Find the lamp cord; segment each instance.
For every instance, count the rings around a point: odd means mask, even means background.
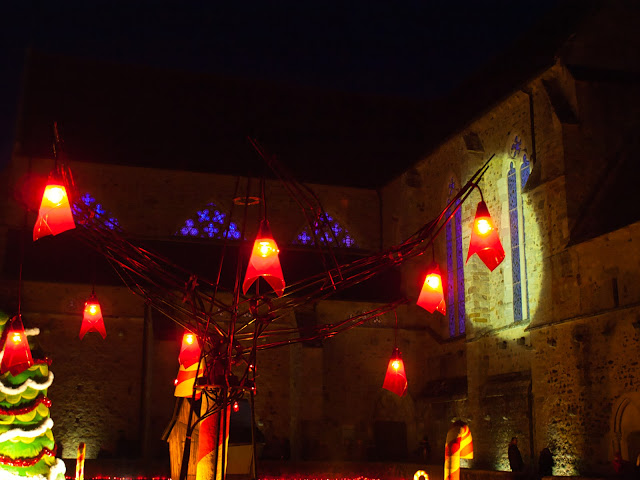
[[[478,189],[479,192],[481,197],[481,201],[484,202],[483,194],[481,189],[477,183],[474,183],[473,186],[474,188]]]
[[[397,346],[397,339],[398,323],[398,319],[397,312],[398,311],[394,310],[395,320],[394,343],[394,348],[398,347]]]

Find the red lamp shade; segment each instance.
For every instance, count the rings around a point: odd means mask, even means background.
[[[179,358],[179,362],[183,367],[188,368],[199,361],[201,350],[199,346],[197,336],[187,331],[183,336]]]
[[[476,254],[492,272],[505,258],[505,253],[500,241],[499,236],[485,202],[481,201],[478,205],[473,227],[472,229],[467,261],[474,254]]]
[[[33,238],[34,241],[46,235],[56,235],[65,231],[75,228],[75,224],[66,190],[62,182],[58,180],[52,175],[49,179],[44,191],[37,220],[34,227]]]
[[[429,266],[423,286],[417,302],[417,305],[432,313],[437,310],[439,312],[444,315],[446,314],[446,305],[443,292],[442,279],[438,264],[434,262]]]
[[[259,277],[263,277],[275,291],[278,296],[282,296],[284,291],[285,283],[278,256],[279,250],[274,240],[267,220],[262,220],[253,248],[243,283],[243,292],[245,295],[249,288]]]
[[[204,365],[199,364],[201,351],[196,334],[186,331],[183,337],[179,357],[180,368],[177,377],[174,382],[175,386],[174,396],[179,397],[192,397],[194,390],[194,385],[197,377],[203,376]],[[196,398],[200,398],[200,393],[196,391]]]
[[[392,353],[388,366],[383,385],[383,388],[392,392],[401,397],[406,393],[407,387],[407,380],[405,372],[404,365],[399,348],[395,347]]]
[[[0,363],[0,374],[4,374],[9,371],[14,377],[19,374],[34,364],[28,342],[20,316],[19,315],[12,318],[7,327],[7,332],[2,359]]]
[[[100,333],[104,340],[106,337],[106,331],[101,310],[101,307],[94,292],[92,293],[89,299],[85,303],[83,320],[79,334],[79,338],[82,340],[86,333],[93,331]]]

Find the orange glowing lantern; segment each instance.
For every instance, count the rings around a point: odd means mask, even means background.
[[[407,380],[403,361],[398,347],[395,347],[390,358],[383,385],[383,388],[392,392],[401,397],[406,393],[407,387]]]
[[[34,227],[33,236],[34,242],[45,235],[56,235],[65,231],[75,228],[75,224],[71,210],[68,196],[62,181],[58,179],[52,174],[49,179],[44,191],[37,220]]]
[[[263,220],[260,225],[259,231],[255,241],[243,284],[243,292],[245,295],[249,288],[259,277],[263,277],[273,289],[279,297],[284,294],[285,283],[278,255],[279,250],[270,230],[268,221]]]
[[[82,340],[86,333],[93,331],[100,333],[104,340],[106,337],[106,331],[101,310],[101,307],[94,292],[93,292],[90,297],[85,303],[83,320],[79,334],[79,338]]]
[[[11,319],[7,327],[7,334],[4,346],[4,351],[0,365],[0,374],[4,374],[9,371],[14,377],[19,374],[34,364],[30,349],[21,318],[19,314]]]
[[[439,312],[444,315],[446,314],[446,305],[443,292],[442,279],[438,264],[433,262],[428,269],[426,277],[420,294],[417,303],[417,305],[432,313],[437,310]]]
[[[505,253],[500,241],[499,236],[485,202],[481,201],[478,205],[473,227],[472,229],[467,261],[473,254],[477,254],[486,266],[492,271],[502,262],[505,257]]]
[[[198,362],[200,358],[201,350],[199,346],[198,340],[196,335],[190,332],[186,332],[183,336],[179,358],[179,364],[187,368]]]
[[[174,396],[179,397],[192,397],[195,381],[197,377],[202,377],[204,366],[200,364],[200,359],[201,351],[196,334],[186,331],[183,337],[179,357],[179,361],[180,365],[178,375],[174,382],[175,387]],[[196,391],[196,398],[199,398],[200,393]]]

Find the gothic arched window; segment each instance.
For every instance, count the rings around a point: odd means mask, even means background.
[[[349,248],[356,247],[355,241],[348,231],[327,213],[323,213],[315,224],[313,230],[307,225],[297,236],[292,243],[295,244],[309,246],[315,245],[314,234],[322,245],[328,245],[341,248]]]
[[[510,157],[512,158],[507,175],[511,255],[512,267],[513,307],[513,316],[515,323],[527,318],[528,308],[528,298],[527,293],[528,289],[526,271],[526,259],[524,250],[525,232],[522,197],[521,193],[530,175],[530,163],[526,151],[521,145],[521,141],[517,135],[511,147]],[[521,163],[518,159],[522,153]]]
[[[445,231],[446,242],[447,262],[446,302],[449,327],[449,333],[451,337],[465,334],[466,309],[465,298],[464,265],[462,239],[462,213],[460,207],[446,226]],[[449,199],[456,193],[456,184],[454,179],[452,178],[449,185]],[[451,209],[455,209],[459,204],[459,199],[456,204],[452,205]]]
[[[208,203],[203,209],[196,212],[196,216],[186,220],[184,225],[174,234],[178,236],[217,239],[223,239],[225,238],[237,240],[241,239],[241,234],[237,226],[234,222],[227,222],[227,215],[221,211],[214,203]]]
[[[102,204],[98,203],[92,195],[88,193],[84,193],[79,200],[81,202],[93,211],[94,218],[103,222],[106,227],[113,230],[120,226],[118,220],[105,210]],[[74,216],[78,217],[81,213],[75,202],[72,208]]]

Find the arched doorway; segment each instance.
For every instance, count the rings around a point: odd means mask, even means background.
[[[624,395],[614,409],[614,422],[613,429],[614,437],[610,459],[616,451],[620,451],[623,459],[635,464],[636,459],[640,452],[640,391]]]

